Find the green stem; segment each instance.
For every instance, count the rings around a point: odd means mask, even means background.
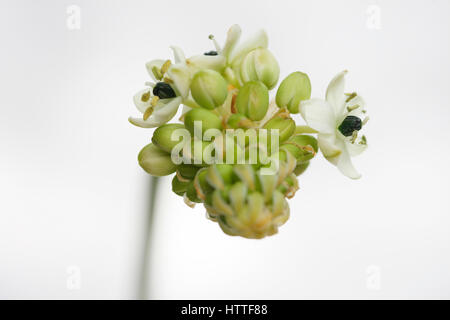
[[[139,277],[138,290],[138,299],[145,300],[149,298],[149,279],[151,268],[151,257],[152,231],[155,214],[156,200],[159,178],[157,177],[151,176],[150,181],[150,192],[148,204],[148,214],[144,225],[145,227],[143,235],[143,250],[142,255],[141,268]]]

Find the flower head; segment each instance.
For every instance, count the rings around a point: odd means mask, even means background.
[[[365,104],[364,100],[354,92],[352,93],[344,93],[345,77],[347,71],[343,71],[334,77],[329,84],[326,93],[326,99],[312,99],[300,102],[300,113],[308,125],[310,127],[318,132],[318,145],[326,159],[338,167],[343,174],[353,179],[357,179],[361,177],[352,164],[351,157],[361,154],[367,147],[367,141],[364,135],[361,135],[360,131],[369,119],[366,115]]]
[[[143,117],[128,119],[132,124],[146,128],[156,128],[153,133],[152,142],[142,149],[138,157],[139,164],[148,173],[155,176],[165,176],[175,173],[172,182],[172,191],[183,198],[186,204],[192,207],[197,203],[203,204],[210,219],[216,222],[226,234],[257,239],[275,234],[280,226],[286,222],[290,213],[287,200],[293,197],[299,188],[297,177],[305,172],[320,148],[326,159],[334,164],[346,175],[352,178],[360,178],[352,164],[351,156],[361,153],[366,147],[366,139],[360,133],[368,119],[365,115],[364,102],[356,93],[344,94],[344,79],[345,71],[337,75],[331,82],[326,93],[326,100],[311,99],[311,83],[307,74],[299,71],[289,74],[280,84],[272,102],[270,97],[279,80],[279,65],[273,54],[268,50],[268,38],[265,31],[261,30],[247,40],[240,43],[241,30],[238,25],[232,25],[222,48],[211,35],[215,49],[187,58],[180,48],[172,46],[174,60],[153,60],[147,63],[146,67],[153,81],[146,83],[147,87],[134,95],[134,102]],[[309,126],[297,126],[291,115],[300,113]],[[178,123],[171,121],[182,103],[185,107]]]

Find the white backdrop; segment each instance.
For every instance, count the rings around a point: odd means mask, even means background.
[[[170,56],[169,45],[178,44],[188,55],[213,49],[207,37],[212,32],[221,43],[229,26],[238,22],[246,36],[263,27],[269,34],[269,47],[280,63],[282,78],[297,69],[309,73],[313,86],[313,96],[322,97],[330,79],[340,70],[349,69],[348,86],[365,97],[371,119],[368,125],[369,150],[354,162],[363,175],[360,181],[350,181],[319,156],[300,180],[301,189],[290,202],[291,216],[278,235],[258,241],[225,236],[217,225],[207,220],[202,208],[189,209],[170,190],[170,178],[163,180],[154,224],[149,285],[150,298],[450,298],[450,152],[449,148],[450,130],[450,2],[446,0],[383,1],[379,0],[249,1],[62,1],[2,0],[0,6],[0,88],[0,298],[136,298],[143,234],[149,190],[149,178],[137,164],[137,152],[151,139],[151,131],[134,127],[126,121],[135,111],[131,97],[148,78],[144,65],[150,59]],[[67,11],[74,4],[80,13],[80,30],[76,28]]]

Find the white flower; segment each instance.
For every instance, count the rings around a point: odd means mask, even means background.
[[[326,99],[312,99],[300,102],[300,113],[308,125],[310,127],[318,132],[318,145],[327,160],[337,166],[340,171],[345,175],[353,179],[357,179],[361,177],[352,164],[351,157],[361,154],[367,147],[365,136],[361,136],[359,132],[369,118],[365,116],[365,104],[363,99],[355,93],[348,94],[344,93],[345,79],[345,75],[348,71],[343,71],[334,77],[329,84],[326,94]]]
[[[268,34],[263,30],[259,30],[252,36],[245,41],[238,45],[241,35],[241,29],[238,24],[231,26],[227,33],[227,38],[222,49],[212,35],[209,36],[214,42],[218,56],[223,56],[226,60],[226,67],[224,74],[230,82],[242,85],[241,74],[240,69],[242,61],[248,53],[256,49],[267,49],[268,45]]]
[[[159,59],[150,61],[146,65],[147,70],[154,82],[146,82],[147,88],[140,91],[134,96],[134,102],[138,110],[144,115],[140,118],[130,117],[129,120],[134,125],[145,128],[152,128],[157,127],[171,120],[177,112],[180,105],[191,106],[197,106],[193,100],[190,91],[191,80],[196,72],[203,69],[211,69],[229,76],[242,84],[239,70],[242,59],[251,51],[258,48],[267,48],[268,42],[268,38],[265,30],[260,30],[252,37],[238,46],[237,45],[242,31],[238,25],[233,25],[228,32],[226,41],[222,50],[212,36],[209,37],[214,40],[217,52],[207,53],[186,58],[184,53],[179,47],[173,46],[171,48],[174,54],[174,65],[171,61]],[[175,94],[167,98],[156,97],[153,93],[153,88],[162,82],[170,86]]]
[[[146,65],[147,70],[154,82],[147,82],[146,84],[149,88],[143,89],[136,94],[133,99],[138,110],[143,114],[142,118],[129,117],[129,121],[134,125],[145,128],[152,128],[157,127],[171,120],[177,112],[180,104],[185,103],[189,105],[192,100],[190,96],[190,84],[193,74],[201,69],[211,69],[221,71],[225,68],[225,58],[220,56],[208,56],[202,55],[196,56],[186,59],[184,53],[180,48],[173,46],[172,48],[174,55],[175,65],[168,60],[159,59],[150,61]],[[153,94],[153,88],[162,82],[165,83],[171,87],[175,93],[174,97],[160,99]]]
[[[175,64],[170,67],[167,72],[168,77],[173,81],[179,94],[185,99],[189,98],[190,83],[194,74],[201,69],[211,69],[221,73],[224,69],[226,64],[226,60],[223,56],[217,55],[197,55],[186,59],[182,50],[179,47],[173,46],[171,47],[174,52],[175,60]]]

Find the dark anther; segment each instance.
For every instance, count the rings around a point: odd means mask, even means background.
[[[210,56],[214,56],[218,55],[217,51],[208,51],[210,52],[205,52],[204,55]]]
[[[343,121],[338,128],[341,133],[345,136],[351,136],[355,130],[358,131],[362,128],[362,123],[361,119],[355,116],[347,116]]]
[[[168,83],[164,82],[158,82],[153,89],[153,95],[157,96],[161,99],[164,99],[176,97],[176,95],[173,89]]]

